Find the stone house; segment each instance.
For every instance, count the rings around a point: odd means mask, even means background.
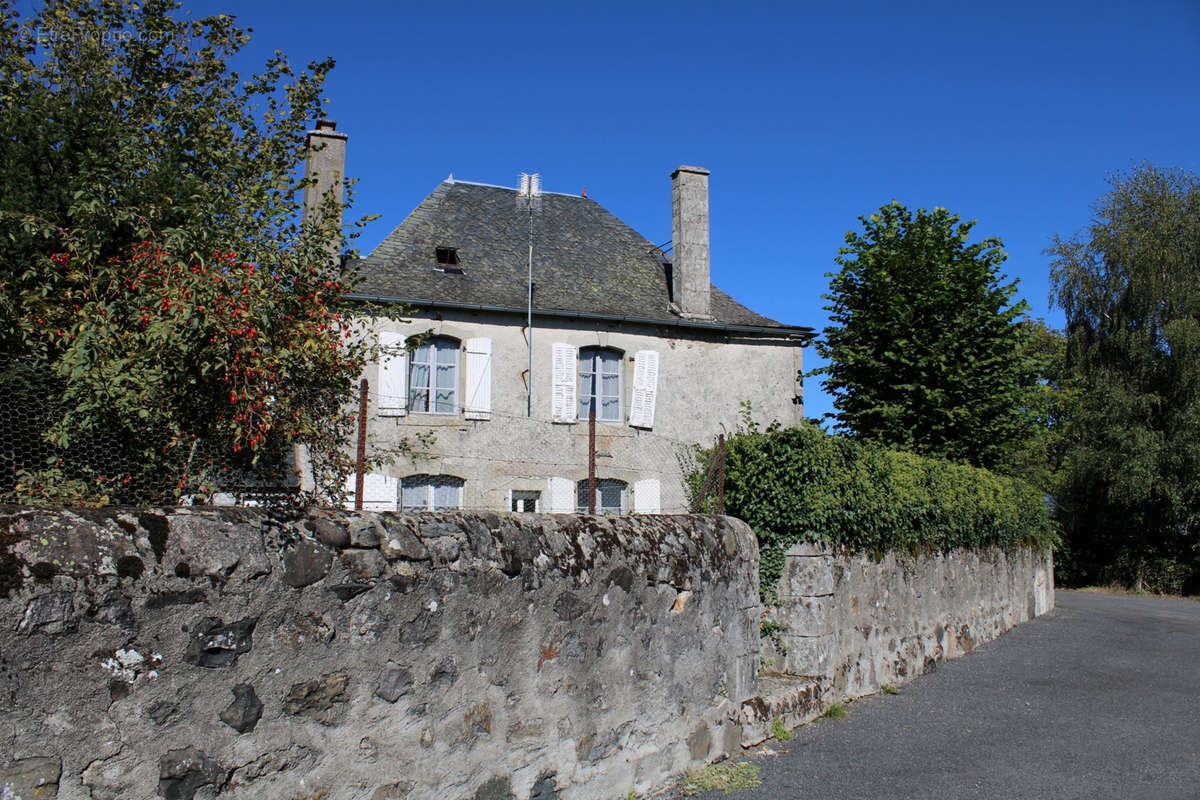
[[[354,291],[359,299],[405,304],[407,321],[378,320],[373,330],[382,343],[395,346],[394,354],[366,372],[370,384],[369,423],[373,447],[385,449],[403,437],[432,433],[433,442],[417,457],[400,457],[382,473],[367,476],[364,508],[414,510],[452,508],[516,511],[572,512],[587,509],[589,414],[596,413],[596,509],[608,513],[673,513],[688,510],[681,469],[689,445],[711,443],[718,432],[734,430],[747,400],[757,421],[800,422],[802,347],[813,335],[811,328],[784,325],[745,308],[709,282],[708,170],[683,165],[672,173],[673,248],[657,247],[587,196],[540,191],[537,176],[523,177],[521,187],[509,188],[446,178],[360,265],[365,281]],[[333,147],[320,148],[326,173],[341,174],[346,136],[327,126],[310,134],[310,142],[327,135]]]

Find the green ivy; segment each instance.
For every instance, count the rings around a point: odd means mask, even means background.
[[[889,551],[920,552],[995,546],[1009,549],[1023,545],[1041,548],[1052,546],[1058,539],[1043,494],[1025,482],[977,468],[860,443],[826,433],[812,422],[794,428],[745,429],[726,440],[726,512],[745,520],[756,531],[760,546],[761,585],[765,601],[769,601],[783,568],[783,554],[790,545],[803,540],[823,541],[840,548],[879,555]],[[704,453],[697,462],[706,465],[712,454]]]

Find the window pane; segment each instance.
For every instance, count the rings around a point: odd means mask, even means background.
[[[581,421],[586,421],[589,417],[592,399],[592,390],[593,381],[591,375],[581,373],[579,378],[578,389],[579,416]]]
[[[619,372],[620,356],[614,352],[606,351],[602,351],[597,354],[598,367],[598,371],[610,374],[615,374]]]
[[[601,399],[600,408],[596,418],[607,421],[615,421],[620,419],[619,404],[619,398],[608,398],[606,397]]]
[[[453,388],[455,384],[455,372],[453,364],[448,365],[439,363],[436,368],[436,386],[439,388]]]
[[[402,481],[401,498],[402,510],[411,511],[423,511],[428,509],[430,488],[427,482],[420,478],[407,478]]]
[[[409,406],[410,410],[417,412],[429,412],[428,403],[429,393],[427,389],[414,389],[410,394],[410,399]]]
[[[410,386],[413,391],[425,389],[429,388],[429,365],[414,361],[410,373]]]
[[[455,394],[453,389],[439,389],[435,391],[433,413],[451,414],[455,412]]]
[[[434,484],[433,491],[433,503],[435,508],[444,509],[456,509],[460,506],[461,488],[459,484],[446,481]]]
[[[597,481],[597,491],[598,497],[597,510],[606,513],[620,513],[622,509],[622,497],[624,485],[616,481]]]
[[[454,365],[457,359],[458,349],[456,345],[448,342],[436,343],[437,357],[437,364]]]

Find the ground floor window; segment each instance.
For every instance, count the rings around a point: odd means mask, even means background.
[[[406,477],[401,481],[400,502],[402,511],[422,511],[455,510],[461,509],[463,505],[463,479],[452,476],[436,475],[417,475]]]
[[[511,500],[511,512],[532,513],[540,510],[540,498],[541,494],[539,491],[513,490]]]
[[[628,491],[626,482],[613,479],[606,479],[596,478],[595,483],[595,513],[600,514],[621,514],[628,512]],[[585,478],[577,483],[577,509],[579,513],[588,513],[588,482]]]

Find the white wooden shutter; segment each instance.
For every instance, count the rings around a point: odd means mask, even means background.
[[[661,512],[661,494],[660,481],[656,479],[646,479],[635,482],[633,491],[634,513],[643,514],[656,514]]]
[[[408,360],[407,353],[404,349],[405,337],[401,334],[394,332],[381,332],[379,338],[380,344],[394,350],[394,354],[385,354],[380,360],[377,391],[379,399],[378,408],[380,416],[404,416],[407,412],[407,394]]]
[[[576,491],[574,481],[566,478],[552,477],[548,479],[549,513],[572,513],[576,511]]]
[[[578,410],[577,393],[577,373],[578,351],[576,347],[563,343],[554,343],[552,351],[552,376],[553,380],[552,395],[552,422],[576,422]]]
[[[631,427],[652,428],[654,423],[659,362],[659,355],[658,351],[642,350],[635,353],[634,379],[629,420]]]
[[[471,338],[466,341],[465,396],[464,416],[468,419],[486,420],[491,418],[492,404],[491,389],[492,357],[492,341],[488,338]]]
[[[398,503],[399,480],[380,473],[369,473],[364,476],[364,494],[363,509],[374,511],[397,511]]]
[[[372,511],[396,511],[398,507],[399,480],[380,473],[368,473],[364,475],[363,510]],[[346,493],[345,507],[349,510],[355,509],[355,501],[356,477],[353,473],[347,476],[345,487]]]

